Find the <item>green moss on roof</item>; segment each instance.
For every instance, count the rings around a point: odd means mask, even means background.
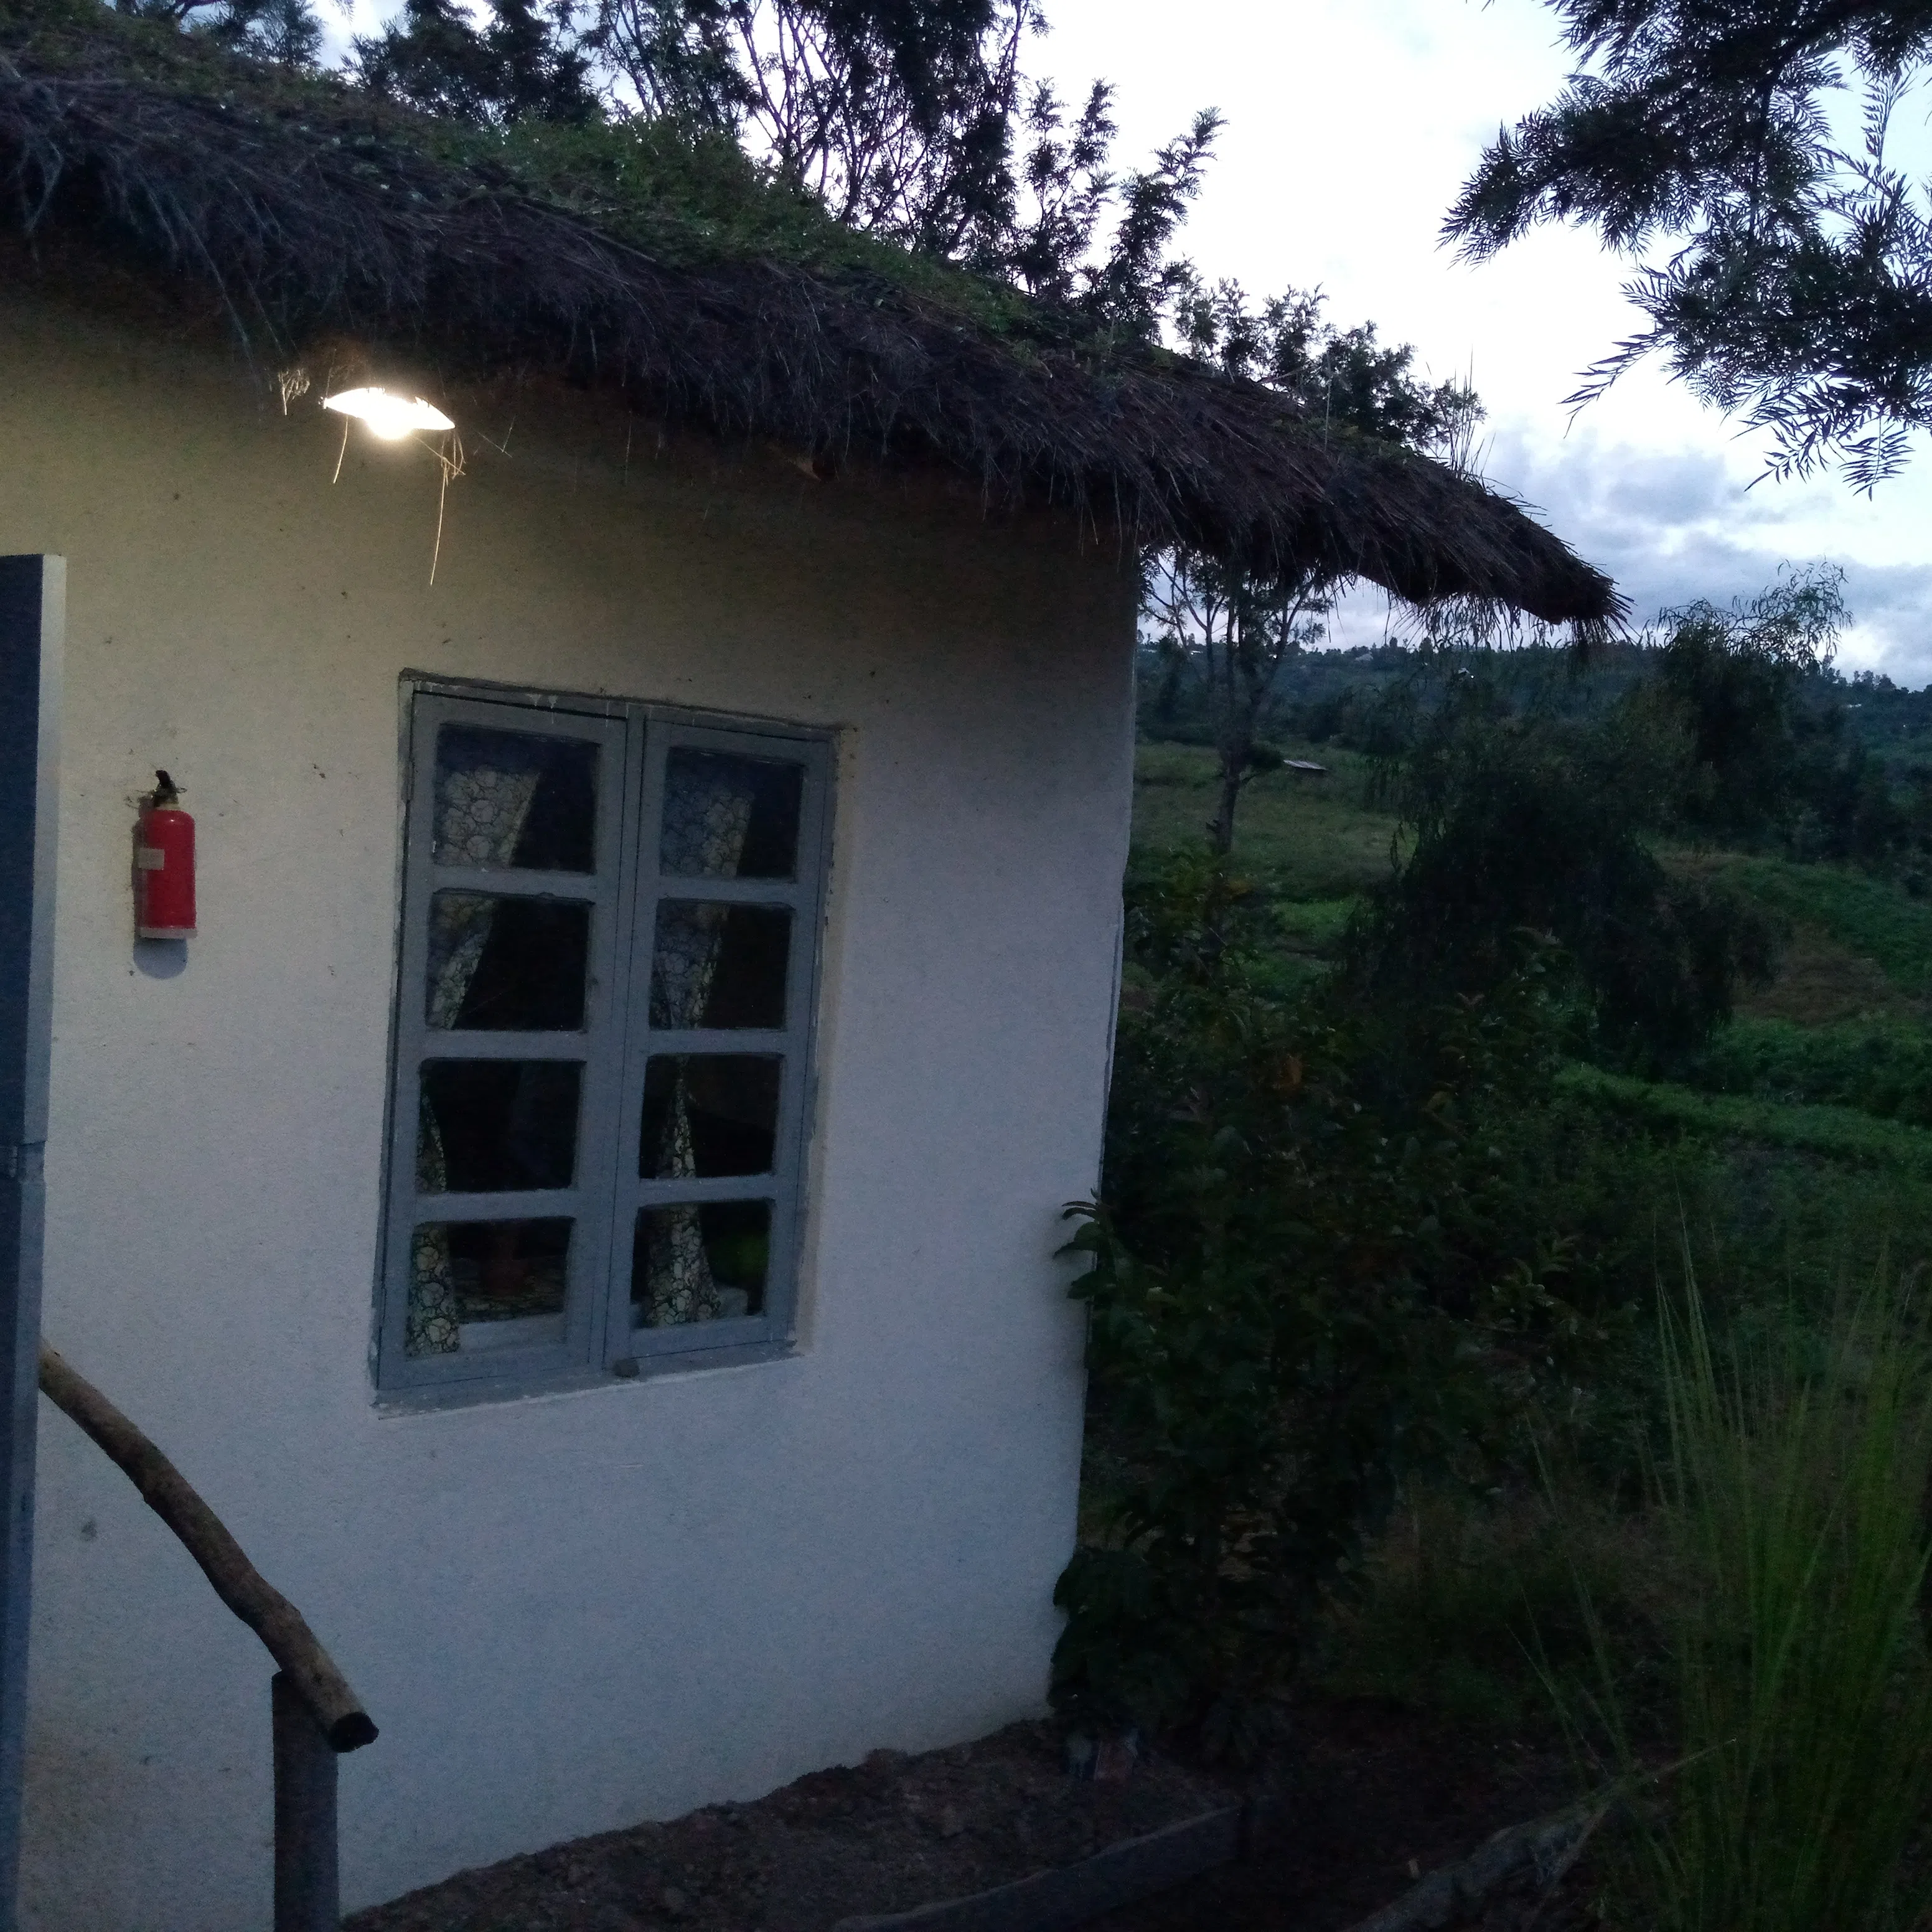
[[[692,264],[750,258],[783,262],[838,279],[876,280],[951,309],[981,326],[1008,329],[1025,317],[1029,305],[1019,292],[840,224],[814,200],[775,178],[724,135],[692,139],[665,124],[641,121],[575,127],[524,122],[500,135],[464,130],[451,138],[451,158],[502,167],[522,188],[617,238]]]

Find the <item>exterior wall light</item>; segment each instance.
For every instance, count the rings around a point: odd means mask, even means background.
[[[322,407],[364,422],[375,436],[384,440],[398,441],[418,430],[443,434],[455,428],[452,419],[422,398],[406,399],[376,386],[352,389],[324,398]]]

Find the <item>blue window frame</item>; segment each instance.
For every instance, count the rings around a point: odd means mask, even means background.
[[[824,735],[618,701],[477,693],[438,683],[408,691],[404,878],[388,1185],[375,1365],[381,1390],[489,1393],[783,1352],[793,1339],[830,800],[830,748]]]

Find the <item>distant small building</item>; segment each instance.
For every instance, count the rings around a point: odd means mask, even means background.
[[[1082,1327],[1054,1253],[1061,1204],[1096,1184],[1129,824],[1136,548],[1175,533],[1266,568],[1317,562],[1413,597],[1487,596],[1559,622],[1610,615],[1610,586],[1514,508],[1420,458],[1305,430],[1280,398],[1138,350],[1099,358],[964,283],[762,255],[698,219],[574,214],[497,168],[440,159],[419,124],[334,86],[274,79],[153,26],[104,16],[97,26],[1,28],[0,550],[64,552],[70,568],[44,1317],[50,1339],[159,1440],[340,1658],[383,1731],[343,1768],[344,1888],[357,1906],[543,1843],[766,1790],[826,1762],[972,1736],[1040,1706],[1075,1516],[1082,1413]],[[269,1792],[265,1660],[118,1473],[50,1411],[44,1414],[28,1802],[27,1923],[53,1932],[237,1932],[266,1923]],[[184,941],[134,938],[130,841],[159,766],[199,826],[199,929]],[[420,431],[318,406],[358,386],[434,406]]]

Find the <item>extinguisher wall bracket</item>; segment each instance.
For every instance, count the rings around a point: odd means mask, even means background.
[[[134,873],[137,938],[145,940],[186,940],[196,932],[194,824],[192,818],[179,807],[179,789],[166,770],[157,770],[155,790],[143,800],[136,836]]]

